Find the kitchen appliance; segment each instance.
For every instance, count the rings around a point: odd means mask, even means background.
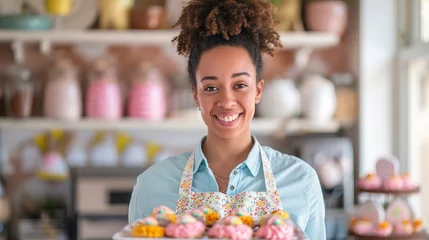
[[[114,233],[123,228],[128,222],[128,206],[137,176],[145,170],[144,168],[120,168],[99,167],[95,168],[75,168],[71,170],[71,178],[73,190],[72,205],[74,216],[74,226],[70,232],[70,239],[77,239],[81,240],[90,239],[111,239]]]

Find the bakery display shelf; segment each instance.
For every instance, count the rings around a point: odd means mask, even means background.
[[[427,240],[429,236],[428,235],[426,232],[422,232],[413,234],[411,235],[397,236],[393,235],[385,237],[378,236],[360,235],[350,231],[348,235],[356,238],[356,240],[383,240],[387,239],[392,240]]]
[[[178,30],[126,30],[122,31],[108,30],[58,30],[36,31],[28,31],[0,30],[0,42],[42,43],[55,44],[53,43],[68,44],[84,43],[125,44],[148,45],[172,45],[171,40],[180,33]],[[283,44],[283,49],[291,49],[304,47],[313,48],[325,48],[334,46],[338,44],[340,40],[338,36],[334,34],[323,32],[280,32],[280,38]]]
[[[101,130],[110,129],[133,130],[160,131],[206,131],[207,127],[201,119],[195,118],[172,118],[160,121],[150,121],[128,118],[124,118],[120,120],[105,120],[85,118],[75,121],[69,121],[44,118],[30,118],[24,119],[4,118],[0,118],[0,129],[42,130],[51,129],[89,130]],[[314,122],[304,119],[291,119],[285,125],[282,119],[259,118],[255,118],[251,124],[252,133],[259,134],[272,134],[283,129],[288,134],[324,133],[335,133],[339,131],[341,126],[338,121],[318,122]]]
[[[371,190],[362,188],[358,188],[358,191],[362,193],[372,193],[379,194],[396,195],[409,195],[417,193],[421,192],[420,191],[420,187],[417,187],[417,188],[409,190],[393,191],[382,189],[375,189]]]

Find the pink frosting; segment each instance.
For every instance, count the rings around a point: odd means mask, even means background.
[[[373,227],[371,222],[357,222],[353,227],[353,231],[357,234],[361,235],[365,235],[371,232]]]
[[[413,226],[410,224],[397,224],[393,226],[393,233],[396,235],[409,235],[413,233]]]
[[[257,230],[256,235],[257,238],[266,239],[277,239],[292,240],[294,237],[294,229],[291,227],[287,225],[279,226],[270,225],[266,225],[261,227]]]
[[[382,186],[382,182],[380,178],[377,176],[373,176],[372,178],[368,178],[368,177],[360,179],[359,181],[359,185],[361,188],[370,190],[371,189],[378,189]]]
[[[204,234],[205,230],[205,225],[199,221],[195,221],[195,222],[184,224],[176,223],[178,224],[171,224],[166,227],[165,232],[168,237],[179,238],[195,238],[200,237]]]
[[[392,191],[399,190],[403,190],[404,186],[404,184],[401,178],[397,177],[393,177],[389,179],[388,179],[383,183],[383,187],[387,190]]]
[[[208,236],[211,238],[215,238],[224,239],[224,238],[236,240],[245,239],[251,239],[253,234],[253,229],[248,226],[243,224],[239,225],[227,225],[217,224],[210,228],[208,232]]]
[[[159,206],[155,208],[154,209],[152,213],[155,214],[162,213],[171,214],[175,214],[175,212],[171,209],[169,207],[165,206],[161,205],[163,206]]]
[[[376,231],[376,235],[379,236],[385,237],[391,235],[392,233],[393,228],[390,226],[387,228],[377,228]]]

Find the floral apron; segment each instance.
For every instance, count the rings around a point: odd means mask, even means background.
[[[262,216],[276,210],[283,210],[281,202],[278,193],[271,167],[266,155],[261,146],[259,146],[262,159],[262,163],[264,174],[265,185],[268,192],[256,192],[252,191],[239,193],[233,196],[228,195],[220,192],[192,192],[193,171],[194,161],[194,153],[192,153],[187,162],[182,175],[179,192],[179,196],[176,208],[176,214],[180,216],[188,212],[189,211],[203,206],[208,207],[219,213],[221,218],[228,216],[232,210],[241,208],[249,212],[252,216],[254,220],[259,221]]]

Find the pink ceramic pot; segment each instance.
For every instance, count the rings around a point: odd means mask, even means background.
[[[130,96],[128,106],[128,116],[148,120],[160,120],[164,118],[166,113],[166,100],[164,94],[164,90],[163,86],[159,83],[155,82],[144,82],[136,81],[132,86],[130,92]]]
[[[305,19],[307,27],[310,31],[317,31],[328,32],[336,34],[341,37],[345,30],[347,23],[347,19],[348,15],[347,10],[347,6],[345,2],[338,0],[326,1],[318,1],[312,2],[306,5]]]
[[[122,110],[121,97],[120,86],[116,82],[110,81],[99,80],[95,80],[90,83],[87,91],[86,110],[87,117],[99,118],[109,120],[115,120],[119,119],[122,115]]]

